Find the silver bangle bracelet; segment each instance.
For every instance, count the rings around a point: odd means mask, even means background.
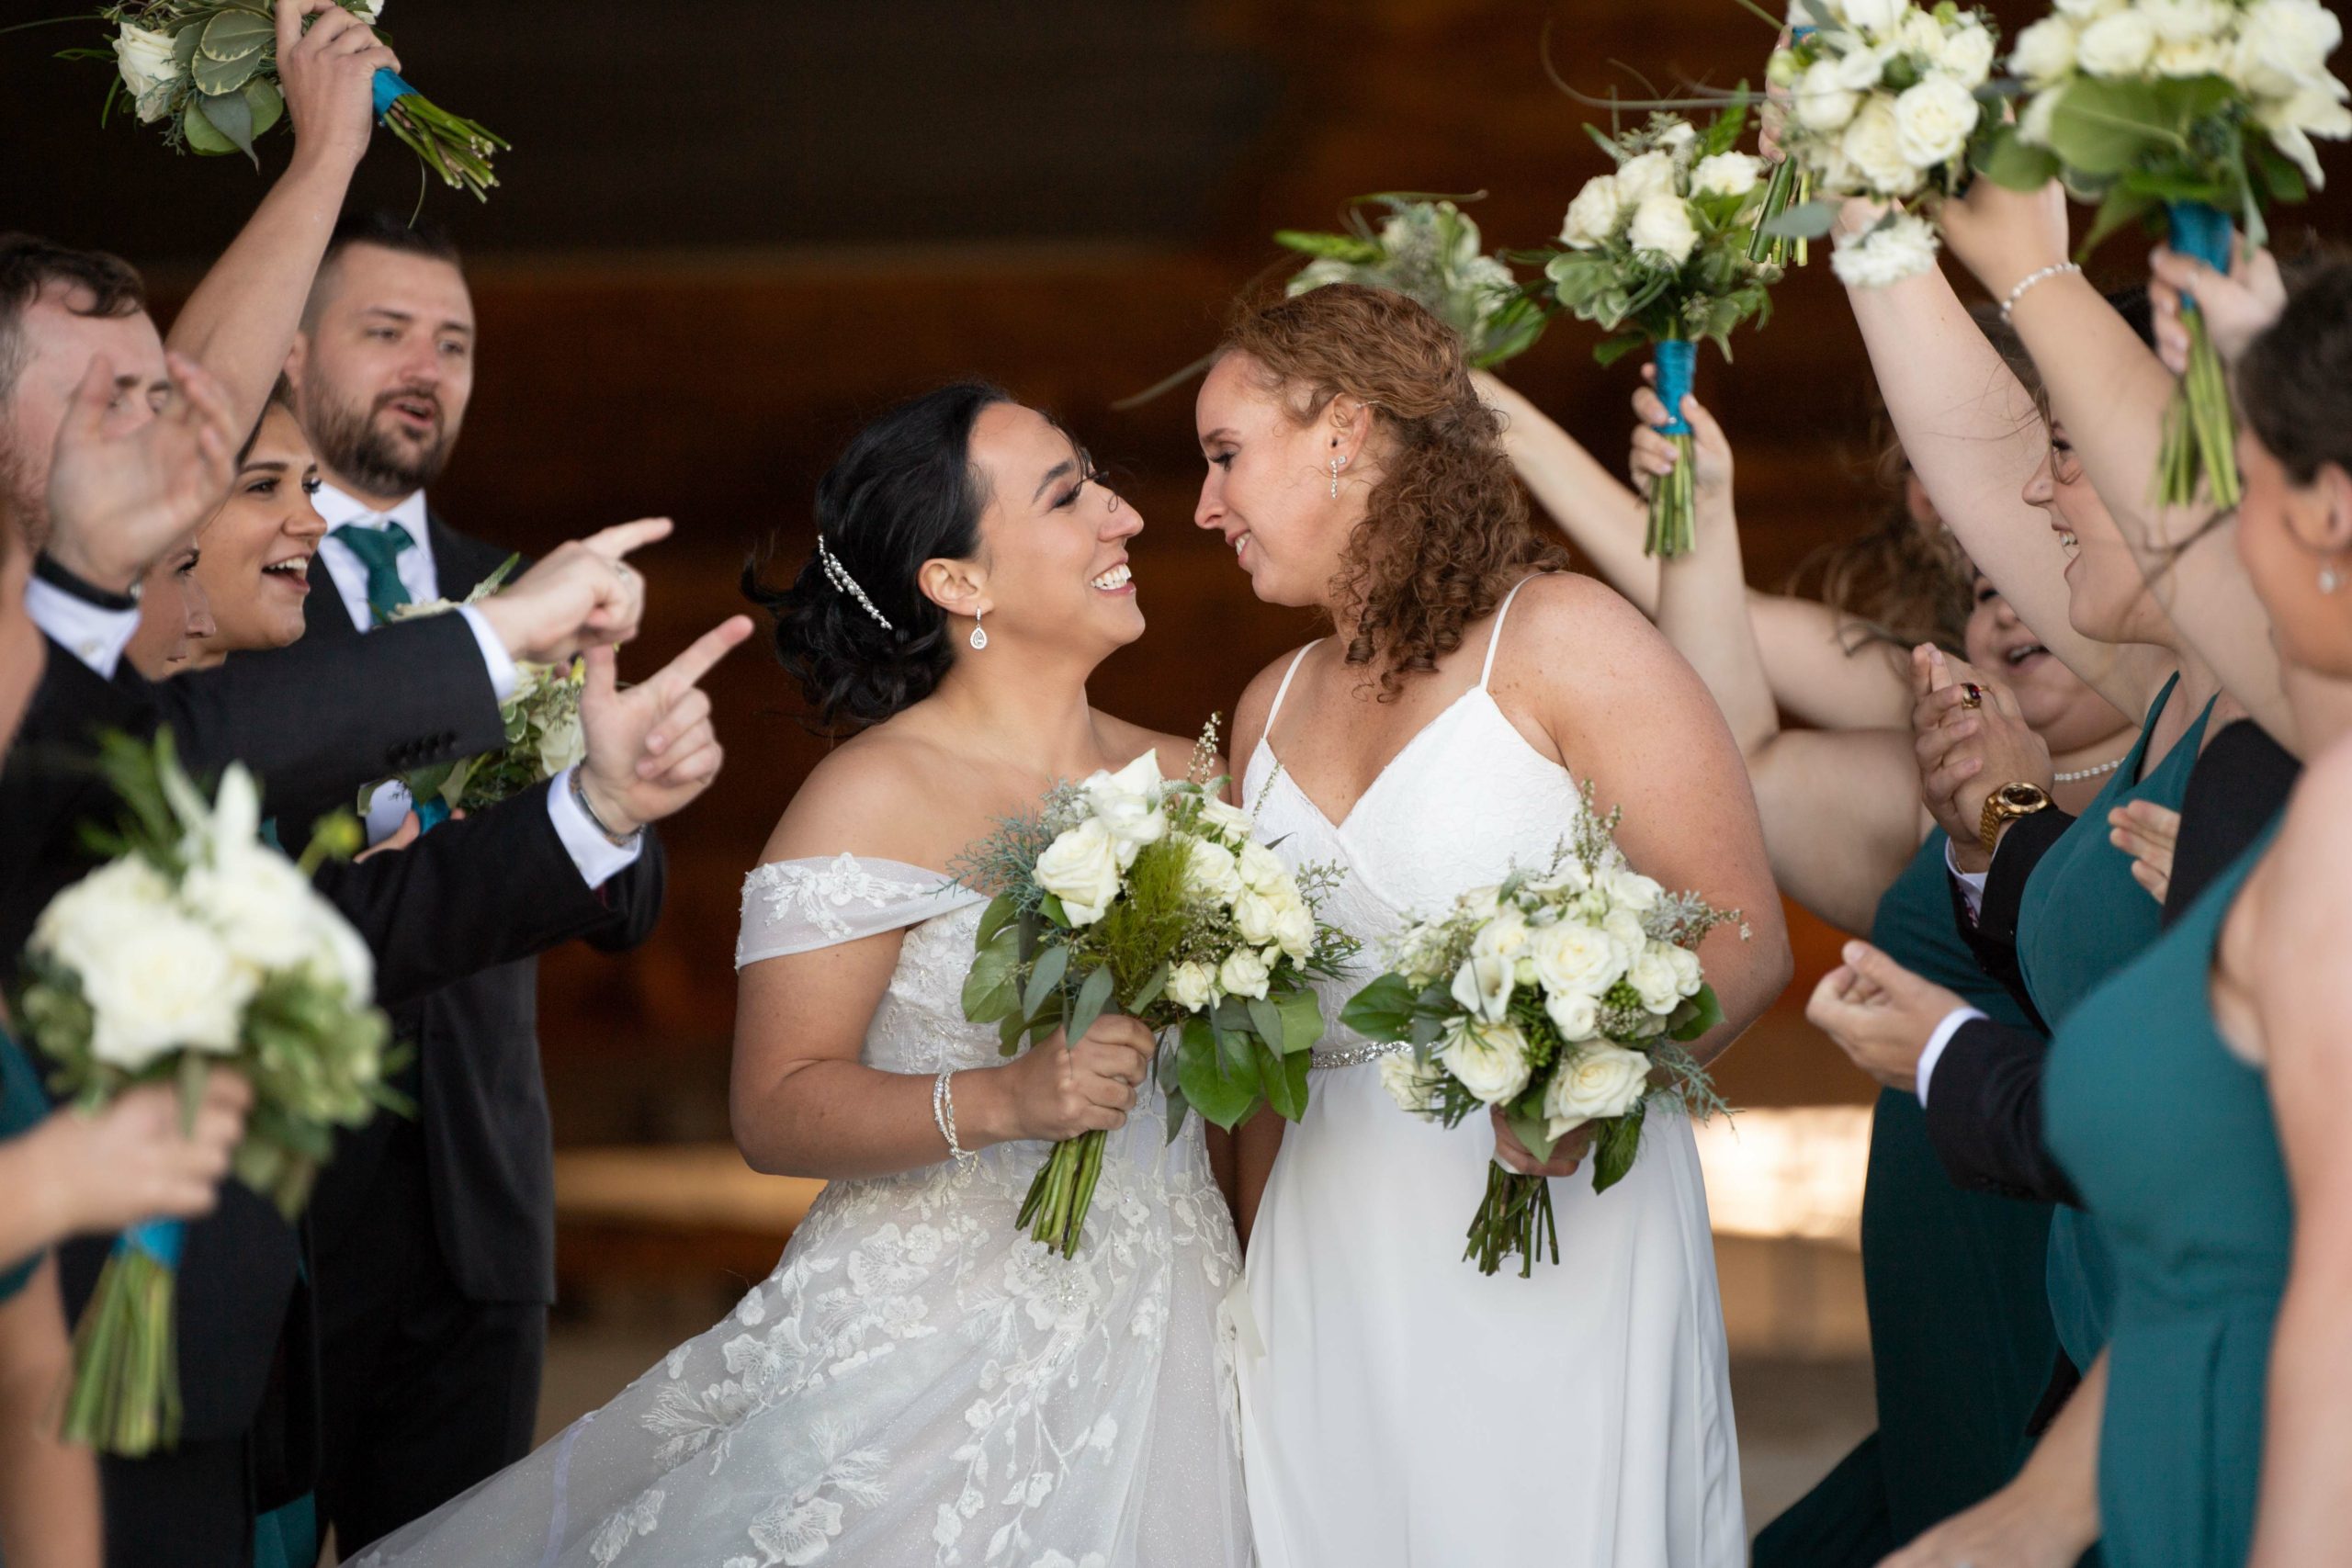
[[[959,1168],[967,1169],[977,1164],[978,1155],[963,1148],[958,1140],[954,1110],[951,1080],[956,1069],[944,1069],[938,1074],[934,1082],[933,1103],[934,1122],[946,1145],[949,1155]]]
[[[2014,286],[2000,307],[1998,315],[2004,323],[2009,322],[2015,307],[2030,289],[2052,277],[2069,273],[2079,274],[2084,270],[2078,263],[2067,261],[2042,267],[2028,275]]]

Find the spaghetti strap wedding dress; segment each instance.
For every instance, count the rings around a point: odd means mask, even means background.
[[[1316,1052],[1307,1111],[1285,1134],[1250,1237],[1245,1284],[1226,1305],[1240,1376],[1250,1515],[1262,1568],[1442,1568],[1541,1563],[1546,1568],[1734,1568],[1747,1561],[1724,1338],[1702,1174],[1688,1119],[1652,1113],[1632,1173],[1605,1194],[1591,1191],[1589,1168],[1551,1182],[1561,1260],[1483,1277],[1463,1255],[1465,1231],[1483,1195],[1495,1138],[1485,1116],[1450,1130],[1403,1112],[1381,1086],[1378,1046],[1335,1022],[1366,972],[1319,987],[1331,1026]],[[1261,741],[1248,761],[1244,789],[1264,835],[1289,864],[1338,863],[1345,875],[1325,914],[1363,941],[1373,964],[1410,914],[1438,912],[1464,891],[1547,863],[1582,808],[1577,782],[1521,736],[1487,689],[1510,599],[1496,615],[1480,681],[1414,737],[1340,823],[1329,821]],[[1297,666],[1294,660],[1266,724],[1269,736]]]
[[[1080,1251],[1066,1261],[1028,1238],[1014,1217],[1048,1145],[1018,1142],[893,1176],[831,1181],[814,1202],[773,1271],[728,1315],[520,1463],[357,1556],[358,1568],[609,1568],[616,1564],[740,1568],[821,1563],[989,1568],[1244,1568],[1250,1558],[1228,1360],[1217,1337],[1217,1308],[1239,1266],[1230,1217],[1208,1167],[1198,1117],[1170,1144],[1159,1103],[1148,1100],[1110,1140]],[[933,871],[850,854],[762,865],[747,879],[738,965],[905,929],[902,953],[862,1048],[866,1066],[915,1076],[999,1063],[997,1030],[967,1024],[959,1007],[982,902]]]

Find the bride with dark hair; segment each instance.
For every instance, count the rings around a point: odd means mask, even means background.
[[[773,1271],[730,1314],[524,1461],[359,1557],[361,1565],[688,1563],[729,1568],[828,1562],[1039,1568],[1240,1568],[1250,1558],[1229,1379],[1214,1315],[1239,1267],[1233,1226],[1199,1117],[1170,1142],[1143,1025],[1117,1017],[1003,1060],[995,1027],[966,1023],[959,1002],[983,901],[944,869],[1002,817],[1032,809],[1049,786],[1155,752],[1171,776],[1191,765],[1192,740],[1153,733],[1091,707],[1085,685],[1096,664],[1143,632],[1126,545],[1142,525],[1063,430],[992,387],[967,383],[916,399],[866,426],[819,486],[816,548],[788,589],[745,588],[775,615],[776,649],[825,727],[854,729],[791,800],[744,888],[731,1110],[737,1144],[754,1169],[829,1180]],[[1095,1128],[1111,1134],[1082,1247],[1067,1260],[1032,1241],[1015,1216],[1051,1143]]]

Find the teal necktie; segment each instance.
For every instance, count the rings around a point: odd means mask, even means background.
[[[415,545],[413,537],[400,523],[389,522],[380,530],[354,524],[338,526],[329,535],[350,549],[365,566],[367,594],[372,615],[372,625],[380,626],[390,618],[394,610],[412,602],[397,569],[397,557]]]

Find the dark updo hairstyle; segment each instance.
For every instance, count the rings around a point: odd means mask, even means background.
[[[1500,420],[1470,378],[1458,333],[1419,304],[1399,294],[1353,284],[1335,284],[1266,303],[1245,298],[1231,321],[1221,349],[1245,354],[1257,363],[1261,386],[1280,396],[1295,421],[1310,423],[1341,395],[1366,404],[1385,442],[1374,449],[1382,471],[1343,554],[1336,589],[1357,622],[1343,651],[1346,663],[1377,670],[1383,702],[1399,695],[1407,675],[1429,672],[1463,644],[1464,628],[1493,613],[1505,592],[1532,571],[1566,567],[1566,552],[1529,523],[1525,500],[1501,443]]]
[[[814,506],[818,536],[889,626],[830,577],[814,549],[789,586],[779,591],[762,583],[757,558],[743,570],[742,592],[773,618],[778,660],[801,685],[816,728],[836,734],[879,723],[930,694],[952,662],[945,613],[921,592],[916,576],[926,559],[970,558],[979,547],[979,521],[990,497],[970,457],[971,434],[982,411],[1012,399],[994,385],[967,380],[905,401],[861,428],[819,483]]]
[[[2248,427],[2297,486],[2309,486],[2330,462],[2352,471],[2352,260],[2331,255],[2294,270],[2282,314],[2247,349],[2235,371],[2235,389]]]

